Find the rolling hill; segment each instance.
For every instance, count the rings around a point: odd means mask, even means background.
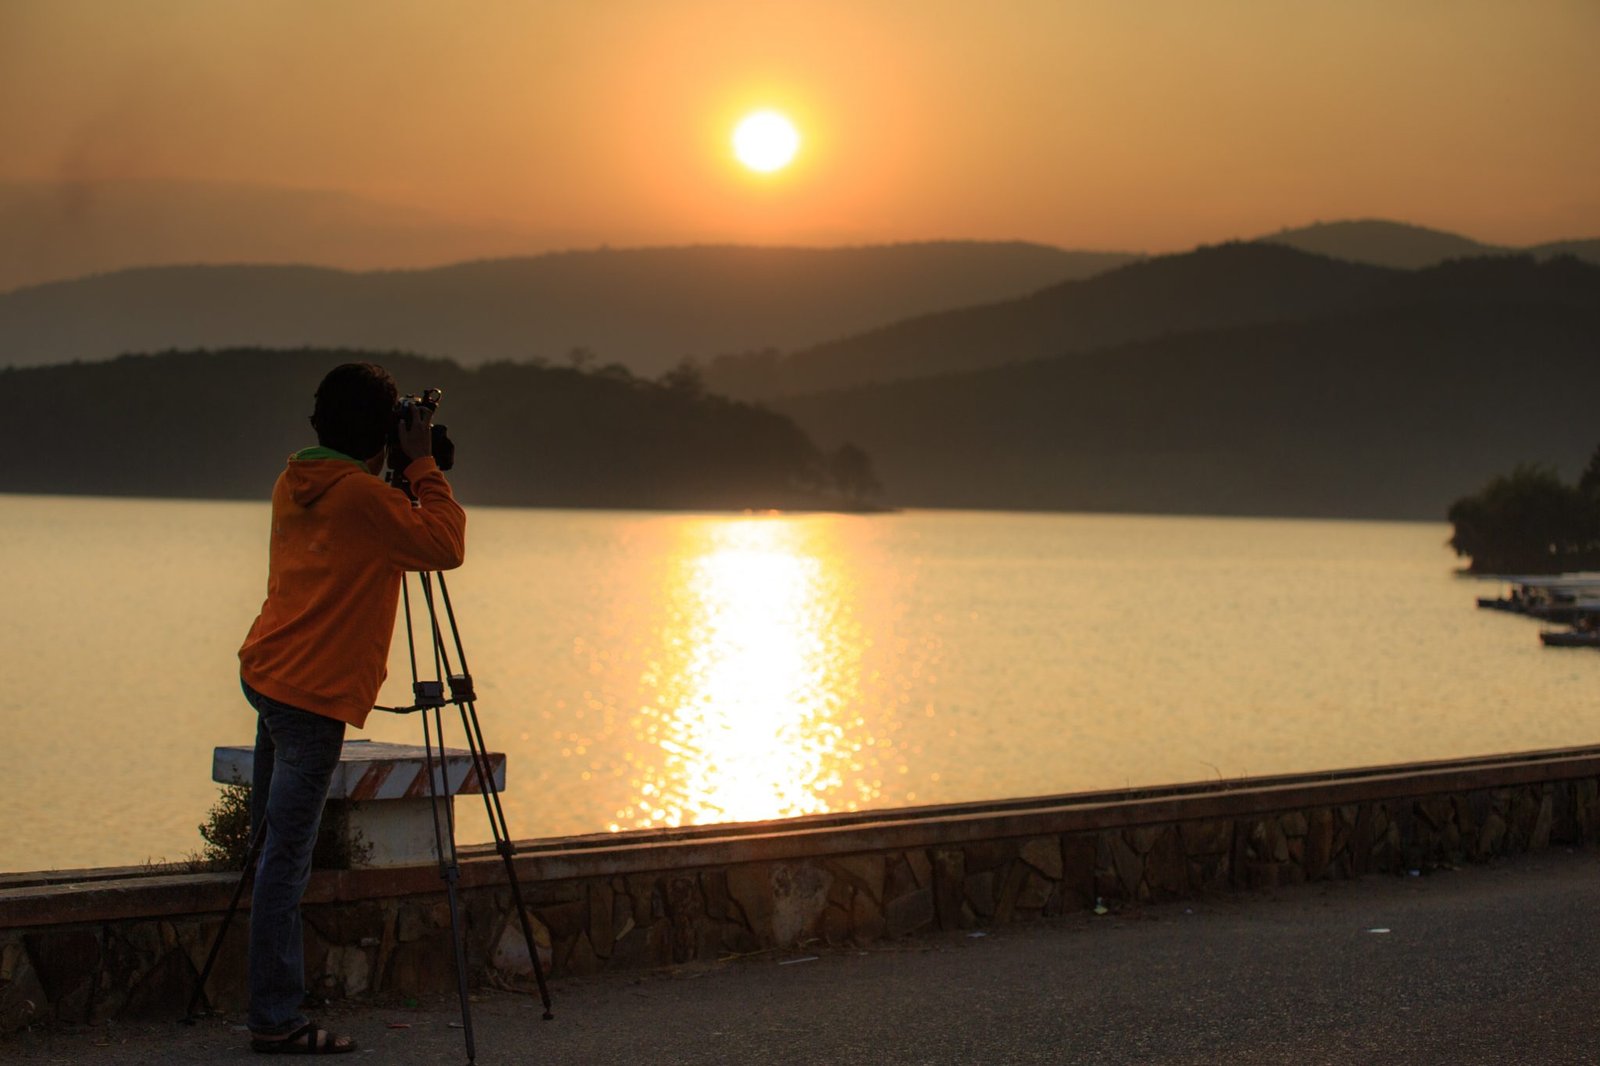
[[[1366,302],[1291,319],[1198,329],[1007,366],[783,398],[770,405],[798,421],[821,445],[848,439],[869,451],[896,504],[910,506],[1439,519],[1451,501],[1520,461],[1551,462],[1576,472],[1600,439],[1590,400],[1600,386],[1600,269],[1575,260],[1509,259],[1454,262],[1428,272],[1395,275]]]
[[[1542,258],[1569,255],[1600,265],[1600,238],[1560,241],[1520,247],[1489,245],[1457,234],[1385,220],[1348,220],[1288,229],[1256,239],[1261,242],[1279,244],[1307,252],[1353,262],[1404,269],[1415,269],[1438,265],[1452,259],[1489,256],[1524,255]]]
[[[204,266],[137,269],[0,293],[0,367],[110,358],[126,352],[198,348],[315,346],[421,351],[473,365],[495,360],[564,360],[578,348],[602,364],[619,363],[638,373],[656,374],[688,357],[765,348],[802,346],[924,312],[1008,297],[1128,262],[1126,254],[1072,252],[1040,245],[950,242],[834,249],[698,247],[569,252],[410,271],[350,272],[303,266]]]
[[[1537,262],[1529,256],[1455,260],[1417,272],[1340,261],[1275,244],[1236,242],[1133,263],[1093,278],[1056,285],[1023,298],[920,317],[792,353],[717,359],[707,368],[711,388],[745,398],[772,398],[1030,361],[1206,329],[1275,322],[1425,301],[1463,302],[1520,299],[1561,302],[1592,302],[1595,267],[1567,257]]]
[[[1295,317],[1349,302],[1386,275],[1384,270],[1322,258],[1281,247],[1235,243],[1137,262],[1089,279],[1059,284],[1017,299],[923,316],[785,355],[776,353],[715,359],[706,370],[709,386],[730,395],[756,398],[795,394],[1035,360],[1194,329]]]

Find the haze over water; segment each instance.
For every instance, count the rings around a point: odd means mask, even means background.
[[[471,508],[467,567],[448,576],[491,748],[509,753],[507,811],[514,836],[529,837],[1211,779],[1587,743],[1600,731],[1600,655],[1541,649],[1533,624],[1472,607],[1484,586],[1455,577],[1444,525],[944,512],[749,517]],[[13,668],[0,697],[0,770],[9,806],[0,870],[175,860],[201,848],[196,826],[218,794],[208,775],[213,745],[250,743],[254,721],[237,688],[235,651],[264,594],[267,515],[265,504],[5,496],[0,524],[14,560],[0,632]],[[416,742],[420,723],[376,712],[362,736]],[[407,702],[409,677],[403,636],[397,636],[383,703]],[[463,840],[488,835],[476,809],[461,807]]]

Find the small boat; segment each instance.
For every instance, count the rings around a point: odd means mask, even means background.
[[[1600,630],[1542,630],[1540,634],[1541,643],[1549,647],[1583,647],[1600,648]]]
[[[1573,573],[1550,576],[1518,576],[1501,578],[1509,587],[1509,595],[1500,597],[1477,597],[1477,607],[1521,614],[1553,622],[1568,622],[1600,612],[1600,573]]]

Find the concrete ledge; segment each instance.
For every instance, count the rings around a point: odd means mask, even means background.
[[[1111,906],[1235,889],[1401,871],[1600,839],[1600,746],[1317,773],[802,818],[784,821],[582,836],[520,843],[514,863],[542,955],[555,975],[671,963],[805,942],[862,943],[931,928],[969,928],[1048,916],[1106,901]],[[66,1021],[132,1015],[193,979],[235,881],[234,875],[153,873],[137,869],[4,875],[0,886],[0,1027],[40,1016]],[[323,994],[443,990],[453,979],[440,873],[432,865],[316,872],[306,898],[308,967]],[[501,857],[482,847],[462,849],[469,962],[477,980],[514,984],[532,972]],[[240,922],[209,990],[214,1002],[237,1003],[242,995]],[[53,960],[77,953],[76,969]]]

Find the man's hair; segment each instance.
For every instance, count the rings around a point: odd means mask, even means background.
[[[314,411],[310,418],[320,445],[339,451],[354,458],[365,459],[377,454],[386,443],[398,392],[395,382],[384,368],[376,364],[363,362],[339,365],[326,375],[316,391]]]

